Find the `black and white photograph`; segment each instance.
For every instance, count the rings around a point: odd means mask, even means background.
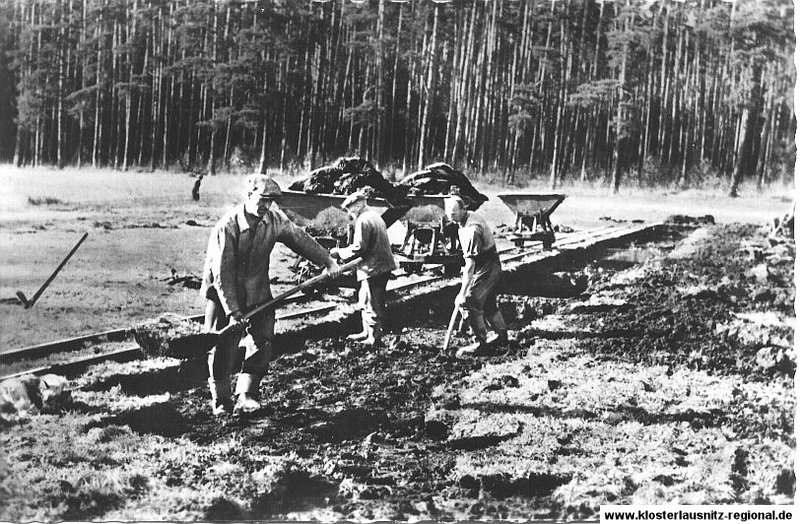
[[[793,0],[0,0],[0,522],[245,522],[670,521],[781,522],[796,519],[795,180],[797,154],[795,8]]]

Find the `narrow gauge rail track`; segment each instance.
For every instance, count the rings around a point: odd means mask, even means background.
[[[0,352],[0,363],[8,363],[39,358],[83,348],[102,341],[111,342],[123,342],[131,337],[133,328],[124,328],[85,335],[8,351]],[[658,222],[649,224],[613,224],[582,233],[573,234],[558,239],[553,246],[553,250],[583,251],[604,245],[608,241],[632,238],[658,230],[664,225]],[[32,368],[0,377],[0,381],[29,374],[42,375],[50,373],[61,374],[71,374],[81,371],[87,367],[105,361],[116,361],[121,362],[134,360],[142,355],[141,349],[134,342],[121,348],[56,364]],[[421,276],[402,283],[390,283],[387,290],[392,295],[434,282],[455,277],[443,275]],[[337,308],[336,304],[327,304],[277,315],[278,320],[311,318],[317,315],[329,312]],[[541,253],[544,259],[547,252],[538,249],[509,247],[499,250],[503,263],[520,260]],[[202,314],[186,318],[196,321],[202,321]]]

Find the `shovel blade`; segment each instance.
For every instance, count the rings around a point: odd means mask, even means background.
[[[24,309],[28,309],[30,308],[30,304],[28,300],[22,291],[18,291],[17,290],[16,295],[24,307]]]

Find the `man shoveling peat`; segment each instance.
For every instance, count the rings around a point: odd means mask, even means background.
[[[328,274],[335,278],[340,272],[339,265],[323,247],[279,210],[270,209],[272,202],[280,198],[281,189],[273,179],[263,175],[252,175],[246,179],[246,199],[220,219],[213,229],[209,239],[201,291],[207,300],[205,327],[207,331],[241,323],[246,330],[244,339],[245,353],[238,375],[235,389],[236,403],[232,403],[230,377],[243,330],[239,329],[228,330],[209,352],[208,362],[212,409],[214,414],[222,415],[232,410],[236,414],[252,413],[260,407],[257,397],[259,385],[273,357],[272,341],[274,337],[275,319],[274,309],[268,308],[245,320],[246,311],[272,298],[269,273],[270,255],[276,242],[281,242],[300,255],[319,265],[325,266]]]

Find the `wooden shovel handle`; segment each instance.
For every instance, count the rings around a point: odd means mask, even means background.
[[[243,316],[245,320],[249,319],[256,314],[264,310],[275,306],[282,302],[286,299],[305,289],[309,288],[330,279],[330,274],[324,273],[308,280],[300,284],[261,304],[256,306]],[[363,260],[360,256],[340,267],[342,273],[348,271],[358,266]],[[229,332],[237,327],[236,324],[225,328],[218,332],[219,336]]]
[[[443,351],[447,351],[448,349],[453,330],[454,330],[456,320],[457,320],[460,310],[457,305],[454,309],[450,319],[443,346]]]
[[[276,305],[283,301],[287,298],[303,290],[314,286],[320,283],[330,279],[330,274],[324,273],[304,282],[265,302],[257,306],[244,315],[244,319],[248,319],[259,312]],[[341,274],[358,266],[364,260],[360,257],[349,262],[341,267]]]

